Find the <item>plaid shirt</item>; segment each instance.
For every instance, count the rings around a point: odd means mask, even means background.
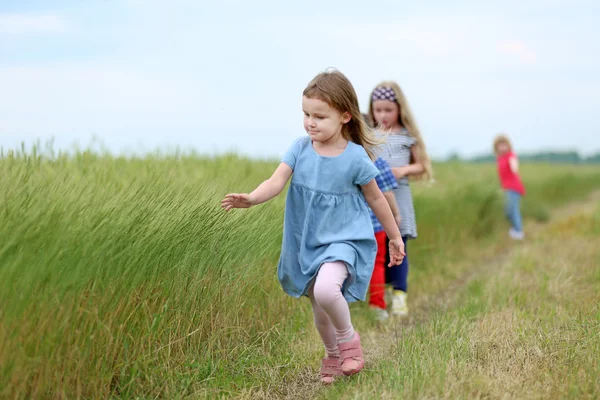
[[[379,157],[375,160],[374,165],[378,168],[380,173],[376,177],[376,182],[380,190],[383,192],[389,191],[398,188],[398,184],[396,179],[393,174],[389,165],[386,161]],[[375,234],[376,233],[384,230],[383,227],[377,219],[370,207],[369,209],[374,230]]]

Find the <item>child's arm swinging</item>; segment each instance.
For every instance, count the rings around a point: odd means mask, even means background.
[[[519,165],[517,157],[513,155],[513,156],[510,157],[508,161],[509,162],[509,166],[512,172],[516,175],[518,174],[518,169]]]
[[[371,181],[361,187],[366,200],[384,229],[387,235],[390,239],[390,261],[389,266],[397,265],[401,263],[405,255],[402,237],[391,210],[383,194],[377,185],[374,178]]]
[[[384,160],[380,158],[377,158],[374,163],[380,173],[375,178],[377,185],[386,199],[398,226],[400,225],[401,219],[400,213],[397,205],[396,198],[393,191],[394,189],[398,188],[398,185],[389,164]]]
[[[382,193],[388,204],[389,205],[397,225],[400,225],[401,221],[401,217],[396,201],[396,197],[393,191],[382,191]]]
[[[227,194],[220,204],[227,211],[233,208],[246,208],[263,203],[277,196],[281,192],[292,175],[293,171],[291,167],[285,163],[281,163],[270,178],[261,183],[254,191],[249,194],[243,193],[235,193]]]

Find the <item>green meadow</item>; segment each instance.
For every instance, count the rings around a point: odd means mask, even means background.
[[[280,247],[285,196],[248,210],[221,211],[219,202],[225,193],[249,191],[270,175],[277,163],[225,155],[213,158],[179,154],[123,158],[87,151],[47,157],[34,152],[3,152],[0,164],[0,398],[29,399],[282,397],[365,398],[464,398],[545,397],[599,398],[600,310],[599,210],[570,209],[568,220],[557,211],[582,201],[600,187],[600,167],[523,163],[521,172],[528,191],[523,203],[524,220],[532,233],[522,245],[509,242],[494,165],[444,163],[435,165],[435,183],[413,183],[420,238],[408,244],[411,264],[409,305],[415,310],[410,319],[377,325],[363,303],[351,305],[356,327],[368,338],[364,349],[373,356],[365,372],[327,388],[319,387],[317,374],[322,351],[307,299],[291,299],[283,293],[275,276]]]

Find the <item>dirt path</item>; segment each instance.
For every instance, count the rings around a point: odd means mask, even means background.
[[[390,348],[391,341],[397,340],[397,336],[404,330],[412,329],[418,324],[426,323],[434,312],[439,312],[452,307],[460,294],[472,281],[479,278],[504,265],[506,261],[512,257],[516,248],[514,246],[497,253],[492,257],[480,260],[472,265],[466,272],[450,284],[444,292],[430,298],[417,296],[412,303],[410,318],[399,322],[379,331],[371,331],[362,336],[365,348],[370,349],[368,363],[378,363],[386,354],[385,349]],[[526,230],[528,238],[525,240],[533,240],[538,232],[547,228],[549,224],[560,222],[582,214],[591,212],[600,203],[600,190],[596,190],[582,201],[571,202],[552,211],[552,220],[548,223],[533,223],[527,224]]]
[[[411,299],[411,313],[408,319],[390,322],[381,325],[379,329],[375,329],[365,332],[361,332],[367,360],[367,367],[377,364],[386,358],[388,350],[399,337],[418,326],[425,324],[434,313],[438,313],[453,307],[460,295],[469,284],[475,280],[489,275],[491,271],[496,271],[510,259],[518,248],[518,242],[517,245],[500,249],[493,255],[483,259],[475,260],[470,260],[471,264],[464,273],[452,282],[443,292],[433,296],[417,296]],[[327,398],[328,388],[319,384],[318,378],[313,371],[306,371],[305,375],[299,375],[293,381],[289,381],[279,387],[268,390],[254,391],[243,394],[241,398],[255,399],[260,398],[278,398],[301,399]],[[552,211],[552,218],[549,224],[528,223],[526,229],[528,240],[535,240],[536,234],[551,225],[564,221],[581,214],[590,212],[600,203],[600,189],[591,194],[583,201],[573,202]]]

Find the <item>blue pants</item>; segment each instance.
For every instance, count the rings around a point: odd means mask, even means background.
[[[513,229],[517,232],[522,232],[522,220],[521,216],[520,205],[521,195],[515,191],[509,190],[504,191],[506,195],[505,214]]]
[[[389,237],[387,240],[388,246],[388,250],[386,258],[385,280],[386,284],[391,284],[394,290],[401,290],[407,293],[407,281],[409,264],[408,257],[407,245],[408,241],[405,235],[402,239],[404,243],[406,256],[404,258],[401,264],[391,267],[387,267],[390,261],[389,256]]]

